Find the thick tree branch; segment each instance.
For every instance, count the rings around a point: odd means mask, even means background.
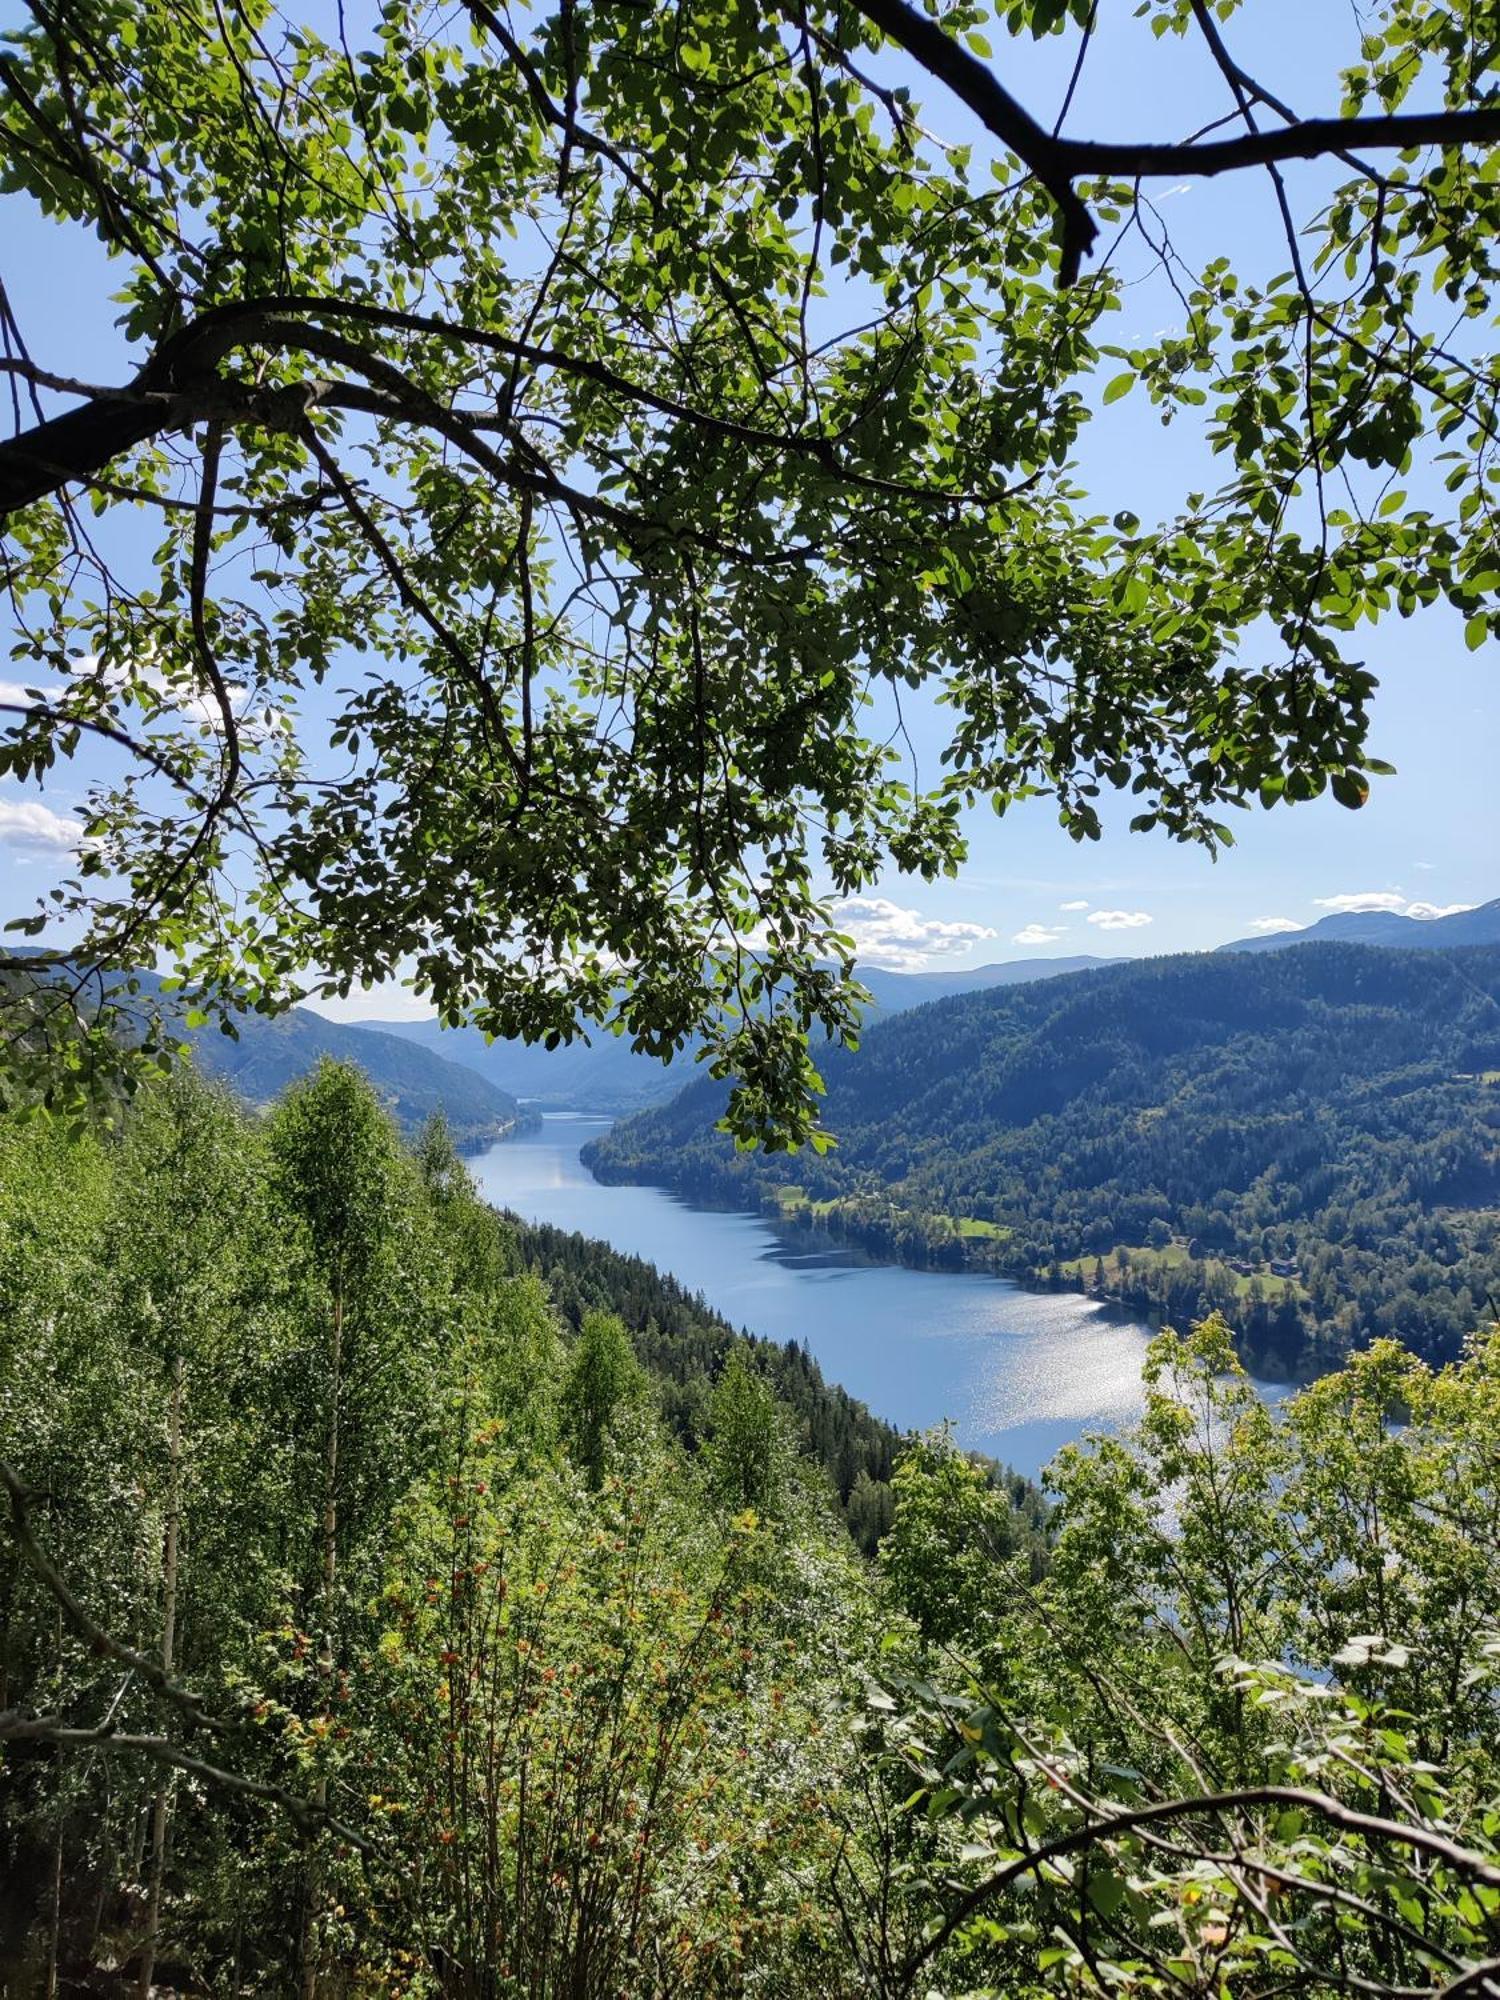
[[[175,1707],[192,1726],[217,1733],[234,1730],[242,1724],[209,1714],[194,1695],[174,1683],[155,1661],[113,1637],[89,1615],[38,1542],[30,1526],[26,1486],[10,1463],[0,1458],[0,1481],[9,1496],[12,1534],[26,1564],[55,1600],[65,1619],[94,1652],[114,1659],[133,1670],[155,1693]]]
[[[109,1724],[91,1728],[69,1726],[53,1715],[32,1716],[15,1709],[0,1710],[0,1741],[39,1741],[65,1748],[84,1748],[137,1754],[182,1771],[221,1791],[252,1797],[284,1811],[303,1831],[325,1830],[362,1853],[373,1852],[371,1841],[315,1803],[298,1797],[282,1787],[211,1764],[187,1752],[167,1738],[119,1731]]]
[[[982,1906],[1013,1883],[1094,1844],[1147,1826],[1261,1806],[1307,1811],[1354,1835],[1404,1846],[1444,1862],[1485,1887],[1500,1890],[1500,1868],[1432,1829],[1360,1813],[1326,1794],[1298,1787],[1257,1786],[1161,1801],[1132,1809],[1100,1816],[1011,1861],[964,1895],[903,1969],[906,1979],[914,1978],[918,1970]]]
[[[111,397],[97,399],[32,428],[0,447],[0,519],[47,496],[72,480],[87,480],[112,461],[170,426],[167,409],[159,399]]]
[[[859,12],[965,103],[998,138],[1032,170],[1055,201],[1059,218],[1063,284],[1071,284],[1097,236],[1097,226],[1072,184],[1081,169],[1068,165],[1069,143],[1055,138],[997,81],[989,67],[959,45],[937,22],[903,0],[854,0]]]
[[[1072,283],[1097,237],[1097,226],[1074,186],[1078,179],[1109,178],[1206,177],[1288,161],[1349,156],[1351,149],[1402,151],[1423,146],[1462,147],[1500,143],[1500,102],[1463,110],[1348,118],[1304,119],[1268,132],[1246,132],[1226,140],[1173,143],[1069,140],[1047,132],[997,80],[988,66],[963,48],[934,21],[904,0],[854,0],[860,14],[945,85],[1036,175],[1058,208],[1062,284]]]
[[[889,480],[842,465],[833,438],[811,431],[776,431],[682,403],[593,360],[456,322],[347,300],[277,294],[210,308],[163,351],[128,389],[100,389],[86,405],[0,444],[0,520],[72,482],[101,486],[100,473],[112,460],[147,439],[206,421],[229,425],[245,422],[291,431],[315,402],[429,424],[458,443],[471,441],[475,430],[493,427],[493,413],[448,409],[383,358],[317,324],[326,318],[438,338],[594,383],[673,422],[770,453],[808,458],[856,489],[941,505],[997,505],[1036,482],[968,493]],[[348,384],[302,383],[278,389],[204,373],[199,355],[217,355],[238,342],[260,341],[324,357],[376,386],[373,397]],[[503,483],[603,518],[621,530],[650,526],[610,503],[566,486],[547,471],[506,462]],[[157,499],[139,488],[126,490],[137,498]],[[187,377],[192,386],[157,387]],[[287,318],[287,314],[305,314],[312,325]]]

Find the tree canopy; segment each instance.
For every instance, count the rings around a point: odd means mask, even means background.
[[[1366,620],[1447,599],[1477,644],[1495,626],[1493,261],[1500,220],[1492,4],[1390,0],[1362,16],[1333,117],[1303,117],[1239,61],[1234,5],[1147,0],[1140,33],[1201,43],[1216,93],[1182,110],[1187,136],[1073,134],[1068,109],[1020,102],[1005,58],[1029,37],[1070,36],[1075,85],[1094,46],[1094,0],[1015,0],[993,54],[973,3],[923,13],[902,0],[595,0],[523,16],[486,1],[387,0],[375,25],[247,0],[30,0],[0,59],[0,194],[55,225],[58,255],[92,231],[115,264],[116,380],[74,380],[0,295],[12,433],[0,446],[0,511],[10,644],[31,692],[0,707],[0,776],[31,783],[83,756],[92,785],[74,879],[26,925],[58,950],[47,996],[12,967],[10,1057],[47,1077],[92,1022],[92,968],[175,968],[209,1012],[408,974],[445,1019],[548,1040],[604,1023],[659,1055],[703,1032],[740,1136],[796,1141],[816,1117],[809,1035],[853,1030],[852,948],[830,911],[892,866],[930,878],[959,865],[965,808],[1048,794],[1076,838],[1097,835],[1106,787],[1135,794],[1135,826],[1218,845],[1226,805],[1368,793]],[[1090,412],[1129,393],[1203,429],[1217,476],[1156,522],[1098,511],[1074,464]],[[1186,265],[1150,196],[1163,178],[1258,174],[1286,248],[1283,272]],[[951,718],[944,770],[917,779],[899,741],[902,697],[938,690]],[[1170,328],[1130,346],[1110,324],[1143,257],[1177,295]],[[983,147],[933,136],[952,115],[977,118]]]

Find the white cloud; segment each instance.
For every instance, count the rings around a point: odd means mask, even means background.
[[[1268,916],[1253,920],[1247,928],[1252,932],[1266,935],[1287,932],[1294,932],[1306,927],[1293,920],[1279,916]]]
[[[977,943],[997,936],[993,928],[970,922],[945,922],[924,917],[918,912],[882,898],[852,898],[838,905],[833,913],[839,928],[855,939],[857,957],[873,965],[896,971],[922,971],[931,959],[965,953]]]
[[[102,667],[96,655],[77,656],[68,664],[75,679],[98,677],[110,694],[118,693],[135,679],[162,699],[166,713],[197,729],[202,736],[223,736],[227,721],[216,695],[186,689],[179,680],[172,680],[155,666],[149,654],[132,670],[119,661]],[[237,734],[245,745],[263,744],[271,735],[288,732],[291,724],[285,713],[264,702],[263,696],[237,683],[227,683],[224,692]]]
[[[1433,872],[1436,868],[1436,864],[1426,861],[1418,860],[1412,864],[1415,869],[1422,872]]]
[[[1405,912],[1408,899],[1398,891],[1383,892],[1355,892],[1314,899],[1316,906],[1334,913]]]
[[[82,831],[77,821],[56,813],[40,802],[0,800],[0,842],[32,851],[69,852],[78,846]]]
[[[1140,911],[1098,910],[1090,913],[1086,920],[1090,924],[1105,930],[1123,930],[1140,928],[1152,923],[1153,919],[1148,913]]]
[[[1012,943],[1020,946],[1037,947],[1049,945],[1064,935],[1067,927],[1050,927],[1037,923],[1031,923],[1013,936]]]
[[[33,688],[18,682],[0,679],[0,703],[28,707],[34,706],[36,697],[40,696],[44,699],[49,699],[62,691],[57,686],[45,683]]]
[[[1090,907],[1086,900],[1071,900],[1060,904],[1059,909],[1064,912],[1071,913],[1084,912]]]
[[[380,1024],[384,1022],[436,1020],[430,997],[417,995],[408,986],[386,981],[366,991],[356,986],[347,997],[309,995],[301,1004],[308,1011],[333,1022]]]
[[[1474,904],[1462,903],[1440,905],[1427,901],[1408,899],[1404,893],[1396,891],[1380,892],[1356,892],[1315,899],[1317,906],[1334,913],[1359,913],[1386,912],[1421,921],[1427,921],[1473,909]]]

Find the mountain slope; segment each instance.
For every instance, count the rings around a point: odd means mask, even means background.
[[[359,1066],[407,1133],[416,1132],[435,1111],[444,1113],[458,1147],[468,1149],[504,1136],[524,1120],[515,1098],[467,1068],[396,1036],[327,1021],[298,1007],[277,1018],[242,1017],[238,1042],[209,1030],[194,1038],[195,1054],[201,1069],[223,1078],[252,1103],[267,1103],[326,1056]]]
[[[489,1044],[475,1028],[444,1029],[437,1021],[369,1021],[358,1025],[406,1040],[469,1068],[508,1093],[546,1107],[623,1114],[669,1100],[696,1072],[690,1050],[670,1065],[633,1051],[626,1039],[595,1031],[595,1040],[549,1051],[538,1045],[501,1041]],[[1103,965],[1111,961],[1083,956],[1073,958],[1020,960],[968,969],[911,974],[868,968],[860,973],[880,1013],[895,1013],[951,995],[1050,978]]]
[[[1237,939],[1217,948],[1224,952],[1262,952],[1309,944],[1336,942],[1374,945],[1411,950],[1432,950],[1500,944],[1500,898],[1475,908],[1438,918],[1419,919],[1385,911],[1335,913],[1302,930]]]
[[[503,1136],[527,1118],[513,1096],[469,1070],[405,1039],[362,1027],[331,1022],[305,1008],[294,1008],[276,1018],[247,1013],[236,1017],[237,1038],[211,1027],[195,1030],[186,1026],[187,997],[180,993],[166,993],[157,974],[136,972],[140,1014],[154,1006],[193,1047],[196,1063],[206,1074],[223,1079],[251,1104],[266,1105],[325,1056],[356,1065],[365,1073],[404,1131],[412,1136],[435,1111],[445,1114],[456,1144],[468,1150]]]
[[[907,1261],[981,1262],[1028,1277],[1093,1280],[1132,1302],[1183,1314],[1222,1305],[1262,1353],[1299,1367],[1356,1338],[1394,1331],[1426,1353],[1451,1352],[1500,1288],[1500,947],[1439,954],[1328,945],[1255,957],[1209,954],[1139,961],[1049,982],[942,1001],[874,1026],[858,1052],[827,1057],[825,1122],[839,1146],[826,1156],[739,1154],[713,1127],[723,1090],[706,1080],[604,1135],[585,1156],[601,1178],[649,1180],[794,1214],[819,1208],[831,1226]]]

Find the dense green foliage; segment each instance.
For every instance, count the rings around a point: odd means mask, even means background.
[[[935,1639],[951,1637],[977,1664],[966,1689],[946,1674],[892,1674],[874,1701],[877,1741],[937,1852],[903,1849],[920,1878],[943,1887],[941,1918],[897,1904],[864,1948],[871,1991],[1167,1995],[1246,2000],[1281,1994],[1492,1993],[1500,1983],[1500,1332],[1473,1344],[1462,1364],[1435,1373],[1386,1340],[1271,1415],[1236,1370],[1226,1326],[1210,1320],[1185,1339],[1163,1334],[1148,1359],[1148,1410],[1135,1436],[1066,1450],[1052,1470],[1060,1526],[1049,1576],[1039,1587],[973,1559],[985,1536],[982,1497],[950,1458],[899,1473],[896,1547],[909,1513],[910,1608]],[[1488,1857],[1478,1879],[1460,1859],[1466,1841]],[[945,1977],[944,1953],[965,1948]]]
[[[858,1630],[872,1603],[821,1476],[796,1455],[777,1404],[738,1393],[729,1443],[710,1395],[704,1451],[754,1458],[757,1422],[781,1471],[762,1524],[668,1441],[619,1321],[591,1313],[571,1344],[503,1222],[477,1200],[440,1132],[406,1156],[367,1084],[332,1064],[290,1092],[263,1127],[191,1077],[147,1093],[120,1142],[70,1142],[44,1121],[0,1131],[0,1455],[13,1470],[14,1519],[0,1546],[0,1736],[7,1736],[0,1773],[0,1980],[30,1992],[23,1964],[80,1973],[124,1951],[143,1982],[224,1981],[261,1992],[334,1989],[352,1962],[368,1992],[510,1990],[591,1994],[713,1984],[753,1943],[769,1980],[784,1962],[789,1993],[827,1956],[831,1912],[813,1913],[781,1846],[808,1826],[809,1801],[839,1787]],[[85,1608],[60,1611],[28,1557],[43,1550]],[[15,1707],[56,1724],[39,1739]]]
[[[61,265],[83,244],[95,337],[54,350],[7,269],[3,313],[10,432],[0,443],[0,581],[21,697],[0,710],[0,778],[83,788],[76,875],[25,924],[96,966],[180,965],[209,1004],[284,1006],[305,979],[335,993],[407,972],[443,1019],[546,1042],[606,1022],[658,1056],[702,1034],[740,1130],[776,1145],[810,1131],[818,1103],[809,1039],[852,1029],[857,999],[836,904],[896,870],[929,878],[961,865],[965,809],[1048,797],[1071,837],[1096,838],[1106,790],[1127,795],[1138,828],[1219,847],[1227,808],[1331,796],[1355,809],[1387,768],[1370,754],[1365,622],[1442,606],[1476,647],[1500,626],[1491,504],[1496,428],[1492,0],[1386,0],[1351,17],[1306,85],[1315,119],[1245,71],[1233,0],[1149,0],[1133,12],[1138,62],[1201,80],[1172,139],[1078,134],[1068,94],[1027,106],[1013,73],[1077,77],[1099,54],[1093,0],[1016,0],[997,15],[969,0],[929,13],[902,0],[575,0],[514,15],[487,0],[390,0],[357,22],[274,0],[26,0],[0,60],[0,198]],[[1202,439],[1184,490],[1166,497],[1136,459],[1090,493],[1079,482],[1087,424],[1127,396]],[[1191,266],[1166,235],[1151,189],[1246,176],[1265,221],[1239,270],[1212,229]],[[107,1055],[59,994],[45,1042],[0,1038],[0,1052],[57,1091]],[[917,769],[899,744],[901,701],[943,701],[943,755]],[[1027,63],[1026,43],[1057,34],[1062,61]]]
[[[568,1323],[581,1329],[591,1310],[608,1310],[630,1329],[638,1356],[655,1379],[659,1406],[671,1430],[692,1451],[710,1435],[710,1390],[736,1346],[750,1353],[793,1423],[796,1443],[824,1468],[856,1540],[869,1553],[891,1518],[890,1478],[904,1437],[840,1386],[828,1383],[805,1345],[790,1341],[782,1344],[736,1332],[730,1323],[653,1266],[581,1235],[509,1217],[521,1258],[546,1283],[549,1295]],[[993,1488],[1004,1491],[1012,1532],[1033,1563],[1041,1562],[1045,1540],[1044,1507],[1037,1487],[999,1466],[986,1464],[982,1475]]]
[[[1388,1342],[1271,1416],[1237,1372],[1222,1323],[1156,1342],[1141,1433],[1067,1451],[1057,1463],[1053,1560],[1040,1567],[1002,1487],[940,1433],[904,1448],[885,1491],[889,1529],[872,1564],[856,1553],[758,1347],[720,1341],[694,1452],[673,1435],[620,1320],[584,1300],[612,1269],[564,1237],[546,1245],[572,1290],[577,1330],[558,1314],[509,1225],[480,1202],[440,1128],[409,1155],[356,1074],[327,1064],[258,1123],[188,1074],[144,1092],[119,1135],[76,1140],[45,1120],[0,1127],[0,1979],[11,1994],[191,1992],[413,2000],[868,1999],[1097,1993],[1193,2000],[1487,1991],[1500,1974],[1500,1332],[1440,1373]],[[637,1313],[671,1296],[643,1267],[627,1267]],[[682,1343],[693,1309],[679,1298],[663,1329]]]
[[[874,1027],[859,1050],[830,1057],[825,1118],[838,1149],[785,1162],[738,1150],[715,1126],[723,1095],[710,1081],[691,1086],[671,1105],[619,1124],[593,1144],[586,1157],[602,1178],[644,1178],[821,1221],[882,1252],[918,1263],[972,1261],[1034,1280],[1087,1282],[1182,1322],[1219,1307],[1235,1321],[1248,1352],[1270,1368],[1312,1373],[1362,1339],[1392,1334],[1425,1355],[1448,1358],[1500,1288],[1500,949],[1414,954],[1326,944],[1250,957],[1210,955],[1146,961],[1015,989],[940,1002]]]

